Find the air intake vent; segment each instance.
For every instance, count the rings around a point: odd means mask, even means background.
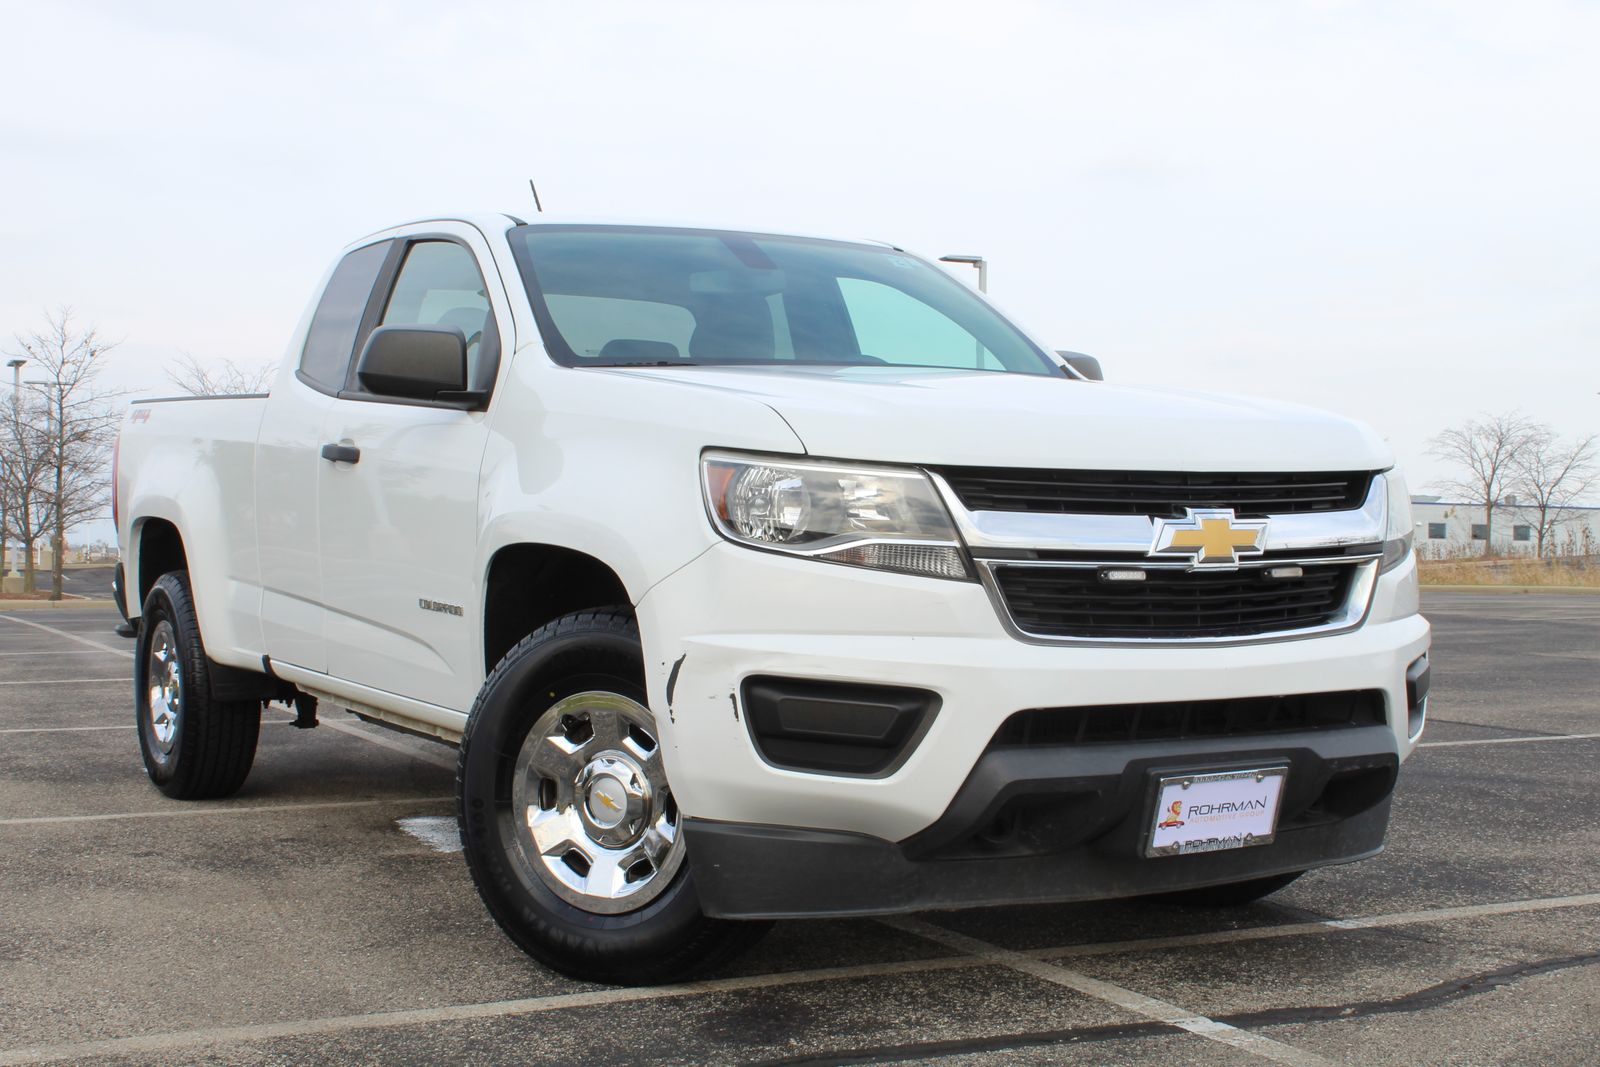
[[[1348,564],[1306,565],[1296,577],[1271,577],[1264,568],[1211,572],[1150,568],[1144,581],[1104,581],[1095,567],[1054,567],[1019,563],[993,565],[995,581],[1017,628],[1030,635],[1054,638],[1185,638],[1251,636],[1325,625],[1343,612],[1355,567]]]
[[[1384,696],[1379,689],[1217,700],[1035,709],[1019,712],[1007,719],[991,742],[991,747],[1107,744],[1233,737],[1241,738],[1386,724]]]

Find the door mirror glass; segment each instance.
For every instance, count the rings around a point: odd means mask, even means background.
[[[1103,381],[1103,373],[1099,362],[1097,358],[1080,353],[1061,350],[1056,353],[1074,370],[1087,379],[1093,381]]]
[[[465,335],[459,327],[446,325],[408,325],[404,326],[380,326],[371,333],[358,362],[357,377],[362,388],[374,394],[416,400],[460,399],[445,394],[460,394],[467,389],[467,345]]]

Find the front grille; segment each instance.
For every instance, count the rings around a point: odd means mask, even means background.
[[[1036,709],[1016,713],[1003,722],[990,747],[1101,744],[1259,736],[1386,724],[1384,697],[1379,689],[1231,699]]]
[[[1232,508],[1238,516],[1261,516],[1353,510],[1363,504],[1373,476],[1371,472],[1251,473],[1148,472],[1088,470],[1023,470],[1002,468],[936,467],[969,511],[988,511],[1182,517],[1185,508]]]
[[[1299,577],[1272,578],[1261,568],[1214,572],[1150,568],[1144,581],[1104,581],[1095,567],[1054,567],[1024,564],[993,564],[996,584],[1017,627],[1030,635],[1063,638],[1187,638],[1261,635],[1328,624],[1343,611],[1355,568],[1347,563],[1304,567]]]

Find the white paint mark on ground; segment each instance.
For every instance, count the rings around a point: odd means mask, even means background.
[[[150,1053],[163,1053],[243,1042],[509,1017],[567,1009],[668,999],[683,996],[765,989],[820,982],[969,969],[990,965],[990,961],[972,954],[951,957],[807,970],[650,987],[612,989],[512,1000],[276,1022],[263,1024],[195,1029],[83,1042],[32,1046],[0,1051],[0,1067]],[[1404,923],[1438,922],[1600,904],[1600,893],[1417,911],[1369,917],[1261,928],[1259,936],[1351,930]],[[1036,950],[1025,955],[1040,960],[1055,955],[1095,956],[1186,943],[1184,938],[1154,938]],[[1201,937],[1235,937],[1256,931],[1225,931]]]
[[[0,652],[0,657],[36,657],[59,656],[82,656],[96,654],[85,649],[83,650],[48,650],[26,651],[12,651]],[[117,651],[112,649],[102,647],[96,650],[100,652]]]
[[[457,821],[453,816],[419,816],[397,819],[397,824],[401,830],[429,846],[432,850],[442,853],[454,853],[463,851]]]
[[[1028,955],[940,927],[920,919],[894,918],[878,920],[890,926],[966,953],[983,962],[1003,966],[1106,1003],[1143,1018],[1173,1026],[1187,1032],[1292,1067],[1333,1067],[1333,1061],[1268,1037],[1205,1017],[1179,1006]]]
[[[137,729],[137,724],[130,723],[119,725],[68,726],[54,727],[0,728],[0,735],[13,734],[25,734],[133,730]],[[262,725],[283,725],[296,721],[291,719],[262,719]]]
[[[228,805],[213,807],[199,807],[191,804],[154,811],[83,815],[48,816],[0,819],[0,827],[13,826],[129,820],[160,818],[239,815],[363,807],[404,804],[427,804],[455,800],[453,796],[399,797],[375,799],[268,805]]]
[[[456,770],[457,758],[453,751],[449,753],[438,751],[435,742],[422,741],[418,743],[409,743],[396,737],[387,736],[380,727],[365,728],[348,723],[329,719],[321,719],[319,725],[373,744],[452,771]]]
[[[1032,950],[1026,954],[1041,959],[1057,959],[1086,956],[1097,956],[1121,952],[1146,952],[1334,932],[1531,913],[1548,910],[1600,905],[1600,893],[1547,898],[1536,898],[1487,904],[1391,913],[1361,918],[1335,919],[1218,931],[1172,937],[1137,939]]]
[[[1487,745],[1584,740],[1600,739],[1600,732],[1579,734],[1563,735],[1559,734],[1444,741],[1422,742],[1416,748],[1440,747],[1457,747]]]
[[[135,654],[131,651],[111,647],[70,632],[12,615],[0,615],[0,621],[9,622],[47,632],[87,646],[101,652],[133,659]]]

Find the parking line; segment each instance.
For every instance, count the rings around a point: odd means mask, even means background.
[[[200,1029],[59,1045],[46,1045],[0,1051],[0,1067],[143,1053],[163,1053],[205,1046],[386,1028],[461,1022],[549,1012],[565,1009],[615,1005],[687,996],[775,988],[808,983],[971,968],[982,964],[972,957],[961,956],[874,965],[858,965],[648,987],[616,988],[495,1002],[462,1004],[438,1008],[402,1010],[255,1025]]]
[[[132,680],[130,676],[120,676],[104,678],[51,679],[0,682],[0,686],[57,685],[75,685],[101,683],[115,683],[121,685],[127,684]]]
[[[950,957],[808,970],[649,987],[612,989],[511,1000],[286,1021],[276,1023],[193,1029],[65,1044],[38,1045],[0,1051],[0,1067],[110,1056],[169,1052],[215,1045],[377,1029],[501,1018],[579,1007],[613,1005],[694,995],[764,989],[818,982],[967,969],[993,965],[991,961],[975,954]],[[1286,935],[1303,932],[1336,932],[1381,926],[1454,920],[1600,904],[1600,893],[1396,913],[1369,917],[1261,928],[1263,937],[1281,929]],[[1153,938],[1140,941],[1123,941],[1061,947],[1016,954],[1040,962],[1050,954],[1089,956],[1165,947],[1188,940],[1180,938]],[[1253,931],[1227,931],[1217,934],[1247,934]],[[1200,1016],[1184,1016],[1198,1023]]]
[[[9,728],[0,728],[0,735],[17,734],[31,734],[69,732],[132,730],[137,729],[137,724],[129,724],[81,726]],[[262,725],[277,725],[293,723],[294,719],[262,719]]]
[[[362,807],[401,804],[416,804],[435,803],[455,800],[455,796],[429,796],[425,797],[400,797],[345,801],[314,802],[271,805],[246,805],[203,808],[176,805],[163,810],[89,815],[47,816],[0,819],[0,827],[51,824],[79,823],[177,817],[237,815]]]
[[[1161,938],[1136,939],[1030,950],[1026,954],[1038,959],[1055,959],[1205,946],[1286,937],[1322,934],[1337,931],[1347,931],[1538,912],[1547,910],[1600,905],[1600,893],[1547,898],[1535,898],[1487,904],[1392,913],[1353,919],[1335,919],[1228,930]]]
[[[64,656],[78,656],[94,654],[87,650],[39,650],[37,651],[14,651],[0,652],[0,657],[17,657]],[[101,648],[96,651],[117,651],[115,650]]]
[[[1179,1006],[1013,950],[943,928],[923,920],[897,917],[878,920],[889,926],[966,953],[987,963],[1003,966],[1112,1005],[1144,1019],[1173,1026],[1187,1032],[1292,1067],[1334,1067],[1331,1060],[1251,1031],[1243,1030],[1187,1010]]]
[[[324,726],[341,733],[455,772],[457,766],[457,756],[417,748],[391,737],[369,732],[350,724],[332,720],[324,719],[319,721],[319,726]]]
[[[60,636],[87,646],[101,652],[133,659],[135,654],[131,651],[111,647],[70,632],[12,615],[0,614],[0,620],[26,626]]]
[[[1460,747],[1469,746],[1557,741],[1591,740],[1600,738],[1600,733],[1584,733],[1582,734],[1553,734],[1496,738],[1485,738],[1465,740],[1422,742],[1415,746],[1420,748],[1437,747]]]

